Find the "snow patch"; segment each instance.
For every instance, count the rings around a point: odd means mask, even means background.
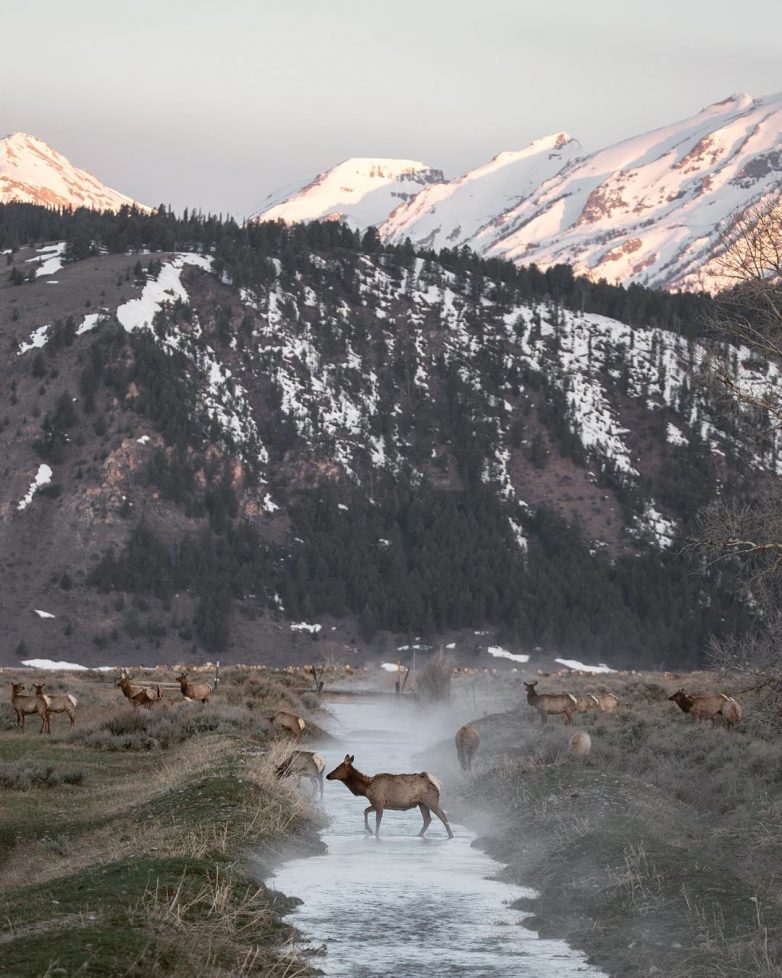
[[[494,657],[502,658],[521,663],[528,663],[530,656],[526,654],[515,654],[499,646],[488,646],[487,652]]]
[[[51,482],[53,474],[51,467],[43,462],[39,467],[35,477],[28,490],[25,496],[17,505],[17,511],[23,511],[29,505],[39,488]]]
[[[34,613],[40,618],[45,619],[53,619],[56,617],[54,614],[38,609],[34,609]]]
[[[304,622],[292,623],[290,626],[291,631],[307,632],[313,634],[318,633],[322,628],[322,624],[311,624]]]
[[[595,666],[590,665],[586,665],[576,660],[569,660],[561,658],[556,658],[555,662],[571,670],[598,674],[603,673],[613,673],[617,671],[604,664],[600,664]]]

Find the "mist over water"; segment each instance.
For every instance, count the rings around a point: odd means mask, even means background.
[[[325,946],[327,954],[314,960],[326,975],[360,978],[435,974],[444,978],[539,978],[602,975],[562,941],[540,939],[520,924],[525,915],[508,905],[534,891],[490,879],[502,866],[471,844],[476,835],[453,821],[454,840],[449,841],[442,823],[434,816],[425,840],[416,837],[422,823],[419,811],[384,813],[379,841],[365,834],[363,823],[364,798],[353,796],[341,782],[325,782],[324,807],[331,820],[322,837],[328,848],[327,854],[288,861],[268,883],[276,889],[305,901],[289,919],[312,947]],[[403,701],[367,700],[329,704],[335,718],[330,727],[341,743],[320,750],[330,772],[349,752],[355,754],[355,767],[367,774],[412,772],[421,769],[412,757],[435,740],[452,737],[459,725],[447,713],[427,712]],[[443,790],[443,808],[448,811],[448,783]]]

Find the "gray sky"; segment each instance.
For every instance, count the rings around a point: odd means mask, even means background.
[[[110,185],[149,204],[166,203],[246,216],[277,186],[299,183],[347,156],[393,156],[424,160],[454,176],[504,150],[519,148],[540,135],[566,129],[590,150],[684,117],[736,91],[765,95],[782,90],[782,0],[548,0],[534,3],[521,0],[141,0],[121,4],[114,0],[36,0],[36,4],[4,4],[0,29],[0,136],[20,129],[37,135]]]

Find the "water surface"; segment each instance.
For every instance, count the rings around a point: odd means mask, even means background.
[[[440,978],[568,978],[575,976],[599,977],[601,973],[585,963],[584,957],[561,941],[541,939],[520,924],[525,915],[508,905],[534,891],[490,879],[502,866],[470,844],[476,836],[460,824],[451,824],[456,837],[449,841],[444,828],[435,815],[425,840],[416,837],[422,823],[419,811],[384,813],[379,841],[366,835],[362,822],[366,799],[354,796],[340,782],[325,782],[324,807],[331,820],[322,837],[328,848],[327,853],[286,862],[269,882],[276,889],[305,901],[289,918],[311,946],[325,945],[327,954],[314,960],[326,975],[371,978],[434,976]],[[402,701],[366,701],[329,704],[334,716],[332,728],[341,744],[320,750],[331,771],[349,752],[355,755],[355,766],[365,773],[417,771],[421,765],[410,759],[425,745],[443,734],[419,712]],[[442,800],[447,811],[447,785]]]

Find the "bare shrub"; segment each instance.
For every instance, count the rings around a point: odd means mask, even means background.
[[[451,687],[453,666],[451,658],[439,650],[435,655],[430,663],[422,670],[416,673],[414,690],[419,700],[423,702],[440,702],[449,700],[451,696]]]
[[[13,790],[26,791],[40,787],[52,788],[61,784],[80,785],[84,782],[84,772],[79,770],[71,771],[59,771],[54,766],[28,762],[17,762],[0,764],[0,787]]]

